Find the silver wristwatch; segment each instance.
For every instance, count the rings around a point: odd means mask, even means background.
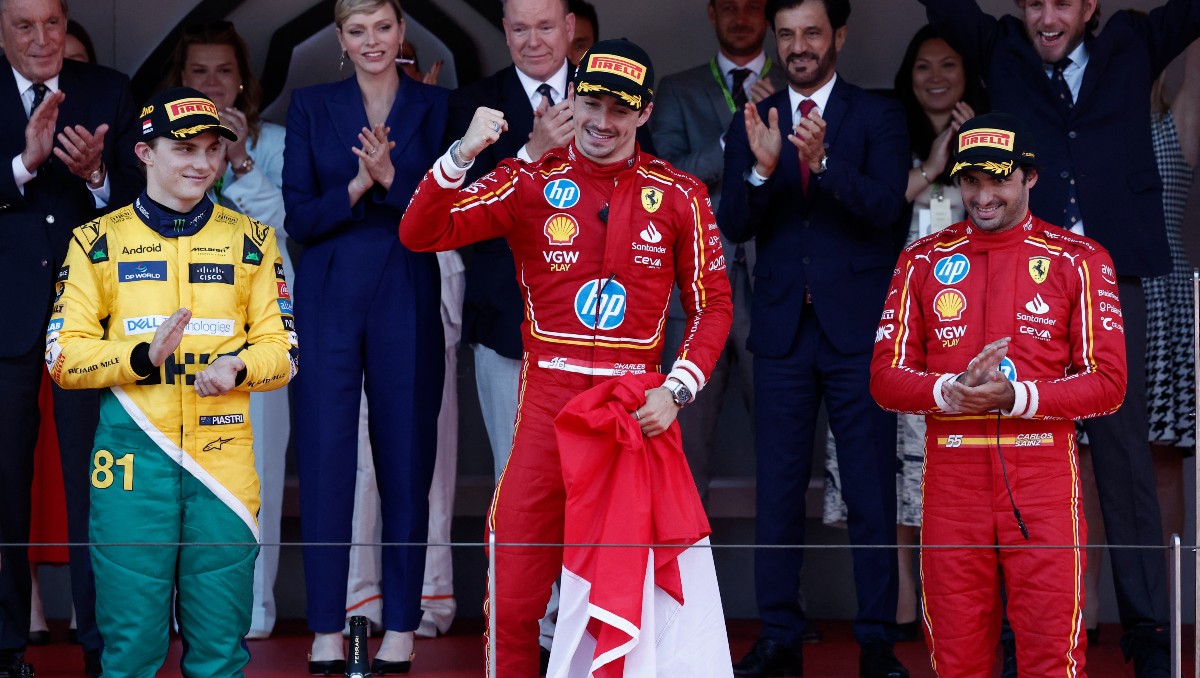
[[[669,379],[661,386],[671,393],[672,399],[677,406],[682,407],[694,400],[694,395],[686,385],[676,380]]]

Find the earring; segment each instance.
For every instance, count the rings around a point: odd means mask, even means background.
[[[343,49],[339,63],[339,72],[343,69],[346,59],[348,56],[348,52]]]
[[[240,84],[239,84],[238,88],[238,92],[240,93],[244,92],[244,85]]]

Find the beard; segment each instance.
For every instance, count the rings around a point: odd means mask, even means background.
[[[789,54],[786,59],[786,74],[790,84],[796,89],[803,90],[816,88],[823,84],[831,77],[836,65],[836,53],[831,46],[825,53],[819,54],[811,51]]]

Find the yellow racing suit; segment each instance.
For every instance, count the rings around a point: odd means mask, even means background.
[[[178,589],[178,623],[185,642],[184,675],[238,676],[249,657],[241,641],[250,624],[253,564],[258,548],[259,481],[254,471],[248,392],[283,387],[296,373],[298,352],[290,299],[273,228],[204,200],[194,211],[172,221],[143,194],[136,202],[75,229],[65,263],[58,275],[56,299],[47,333],[46,362],[52,378],[64,388],[102,388],[100,421],[92,458],[90,535],[97,583],[97,619],[106,644],[103,663],[105,676],[153,676],[166,656],[172,591]],[[223,396],[201,398],[194,389],[195,374],[225,354],[236,354],[245,364],[234,389]],[[148,347],[157,327],[182,306],[193,313],[178,349],[157,369],[149,362]]]

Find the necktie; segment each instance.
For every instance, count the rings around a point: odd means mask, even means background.
[[[1069,111],[1073,106],[1073,99],[1070,87],[1064,76],[1064,70],[1071,65],[1072,61],[1068,58],[1063,58],[1053,64],[1053,71],[1051,77],[1052,86],[1060,101]]]
[[[800,164],[803,194],[807,197],[811,172],[807,162],[805,162],[801,159]],[[798,108],[800,115],[800,119],[805,118],[816,106],[815,102],[810,99],[805,99],[800,103]]]
[[[536,92],[541,96],[545,98],[551,106],[555,105],[552,89],[548,84],[542,83],[537,87]],[[540,107],[540,100],[538,104]]]
[[[43,101],[48,91],[48,87],[43,83],[36,83],[31,86],[34,92],[34,96],[30,111],[30,116],[34,112]]]
[[[743,108],[748,101],[748,96],[745,90],[745,85],[746,81],[752,73],[751,69],[743,68],[736,68],[729,71],[732,75],[732,84],[731,91],[732,99],[737,109]]]
[[[1064,70],[1071,65],[1072,61],[1068,58],[1063,58],[1053,64],[1053,71],[1051,77],[1051,84],[1065,110],[1069,112],[1073,109],[1073,100],[1070,88],[1064,77]],[[1068,187],[1067,196],[1068,201],[1065,210],[1065,220],[1064,227],[1069,229],[1075,226],[1083,218],[1078,202],[1078,194],[1075,182],[1073,167]]]

